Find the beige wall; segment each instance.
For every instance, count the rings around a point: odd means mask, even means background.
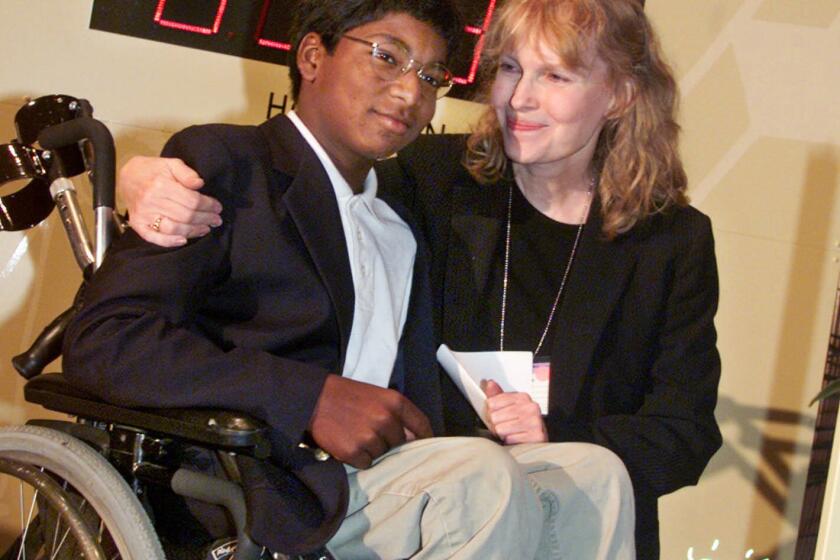
[[[840,253],[840,0],[648,0],[648,9],[679,76],[683,94],[684,155],[690,175],[694,203],[712,217],[715,228],[722,293],[718,323],[724,367],[718,416],[726,441],[698,487],[683,490],[662,500],[663,559],[792,558],[815,412],[807,403],[820,387]],[[0,139],[13,137],[12,119],[24,96],[64,93],[88,98],[117,138],[118,158],[157,152],[169,133],[191,123],[213,121],[255,123],[264,119],[270,90],[281,96],[288,84],[282,67],[88,30],[92,0],[0,0]],[[68,306],[79,277],[55,215],[43,224],[26,233],[0,234],[0,357],[20,351],[53,316]],[[22,403],[19,380],[4,358],[0,363],[0,424],[19,423],[39,412]],[[477,106],[449,98],[442,102],[434,124],[450,131],[464,130],[477,113]]]

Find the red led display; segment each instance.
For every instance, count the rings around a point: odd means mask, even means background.
[[[456,75],[454,79],[455,84],[467,85],[475,82],[484,40],[484,35],[489,25],[497,0],[488,0],[481,26],[466,25],[464,31],[468,36],[466,43],[474,42],[471,58],[466,73],[462,75]],[[255,38],[259,46],[286,51],[291,49],[290,42],[270,38],[265,36],[267,22],[282,21],[283,17],[279,12],[287,7],[285,2],[274,0],[264,0]]]
[[[205,6],[196,6],[194,1],[187,3],[191,9],[185,14],[188,18],[188,21],[179,21],[173,18],[169,18],[165,17],[165,12],[169,4],[170,11],[174,9],[184,11],[185,3],[177,0],[159,0],[154,16],[155,23],[162,26],[189,32],[207,35],[216,34],[218,30],[227,5],[227,0],[219,0],[203,3],[209,5],[216,4],[215,10],[211,11],[211,15],[215,12],[212,18],[212,24],[203,26],[197,24],[190,21],[195,17],[199,18],[204,15],[201,10],[196,10]]]
[[[223,0],[94,0],[91,28],[108,31],[274,63],[288,64],[290,15],[296,7],[296,0],[252,0],[248,2]],[[467,97],[474,88],[486,31],[498,0],[455,0],[466,20],[464,45],[454,56],[451,64],[456,85],[451,94],[457,97]]]

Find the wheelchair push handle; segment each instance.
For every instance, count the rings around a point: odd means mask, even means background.
[[[93,168],[91,172],[91,177],[93,185],[93,203],[94,209],[105,207],[113,210],[115,203],[113,184],[115,173],[115,150],[112,137],[106,126],[99,121],[89,116],[84,116],[45,128],[38,136],[38,141],[43,148],[51,150],[74,144],[86,139],[91,142],[94,154]]]
[[[114,214],[115,199],[114,188],[115,166],[115,151],[112,136],[105,125],[89,116],[82,116],[71,120],[47,127],[38,133],[38,140],[42,147],[56,152],[60,149],[87,140],[93,151],[93,163],[91,173],[91,180],[93,187],[93,203],[95,219],[95,240],[92,248],[77,200],[74,185],[66,176],[60,158],[54,158],[48,167],[51,183],[50,190],[60,213],[78,263],[83,270],[92,265],[94,269],[98,268],[104,259],[105,252],[112,239],[116,225]],[[89,104],[84,103],[83,112],[89,114]]]

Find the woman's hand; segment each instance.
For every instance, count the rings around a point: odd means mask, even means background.
[[[215,199],[196,192],[204,185],[203,179],[180,159],[134,156],[120,169],[117,186],[118,192],[128,208],[130,225],[142,238],[151,243],[167,247],[184,245],[188,238],[200,237],[207,234],[211,228],[221,224],[221,204]]]
[[[482,383],[482,387],[487,397],[486,404],[489,418],[491,422],[490,429],[506,445],[522,443],[540,443],[549,441],[546,427],[542,417],[539,405],[532,400],[529,394],[518,392],[504,392],[498,384],[490,379]]]

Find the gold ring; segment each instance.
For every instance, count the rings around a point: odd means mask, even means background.
[[[159,232],[160,230],[161,220],[162,222],[163,217],[162,215],[158,215],[156,219],[155,219],[153,223],[149,224],[149,228],[155,231],[155,232]]]

